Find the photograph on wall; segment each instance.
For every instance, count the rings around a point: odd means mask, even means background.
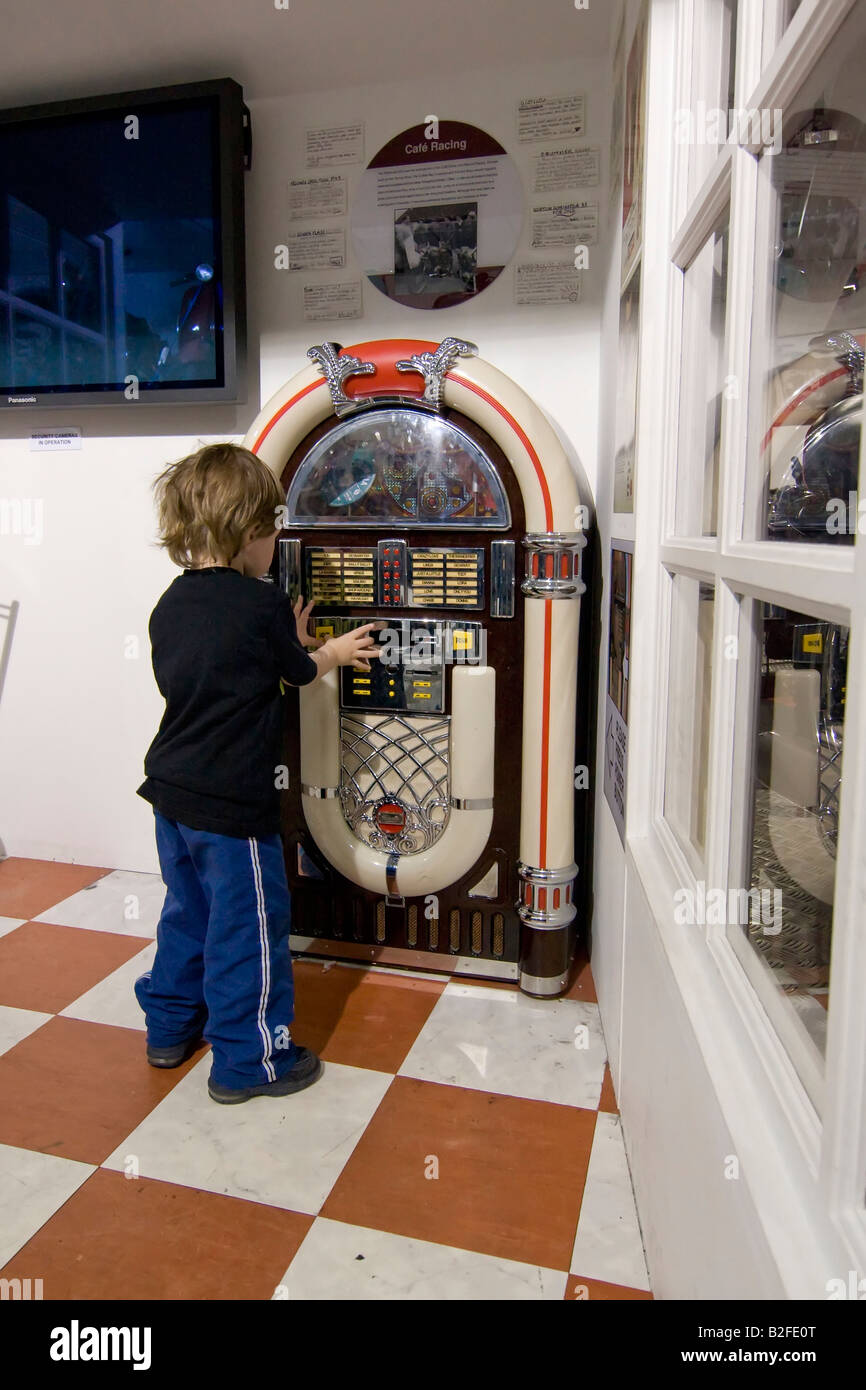
[[[467,292],[474,295],[476,288],[478,225],[478,211],[477,202],[453,204],[437,204],[400,210],[395,213],[394,234],[395,296],[416,293],[419,282],[426,285],[430,295],[445,292]]]
[[[623,183],[621,285],[625,286],[640,254],[642,240],[644,151],[645,143],[646,59],[647,21],[645,8],[638,22],[629,57],[626,72]]]
[[[628,753],[628,731],[630,664],[630,642],[633,548],[630,542],[614,541],[611,548],[608,671],[605,718],[604,791],[623,844],[625,840],[625,801]]]
[[[351,218],[352,237],[362,270],[379,292],[408,307],[427,309],[451,308],[471,298],[491,285],[514,256],[524,221],[524,195],[516,165],[500,144],[484,131],[460,121],[432,120],[429,124],[410,128],[383,145],[362,174],[353,203]]]
[[[639,365],[639,317],[641,268],[638,264],[620,300],[619,330],[617,352],[617,375],[614,429],[614,490],[613,509],[615,513],[633,513],[634,509],[638,375]]]

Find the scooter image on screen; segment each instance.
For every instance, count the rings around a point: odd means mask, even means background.
[[[222,286],[216,279],[213,266],[203,261],[191,272],[171,282],[172,287],[186,286],[179,306],[173,343],[164,346],[157,361],[161,380],[212,380],[216,374],[216,337],[222,330]]]

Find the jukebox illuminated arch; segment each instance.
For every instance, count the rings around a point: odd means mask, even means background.
[[[475,356],[473,344],[398,339],[363,342],[344,349],[332,343],[308,352],[316,361],[298,372],[266,403],[243,442],[280,477],[287,459],[312,430],[328,418],[395,402],[428,409],[448,406],[479,425],[502,450],[518,483],[525,511],[523,705],[518,912],[525,926],[560,933],[573,918],[575,726],[582,554],[587,509],[565,449],[543,413],[520,387],[493,365]],[[434,846],[399,860],[354,838],[344,819],[335,788],[339,788],[339,739],[333,736],[338,707],[336,672],[300,690],[303,805],[307,826],[323,853],[345,877],[373,891],[407,896],[436,891],[438,885],[471,868],[485,847],[491,824],[494,671],[489,667],[455,670],[453,739],[484,750],[489,739],[488,757],[466,755],[456,776],[463,789],[452,788],[450,822]],[[557,993],[563,985],[539,979],[537,993]]]

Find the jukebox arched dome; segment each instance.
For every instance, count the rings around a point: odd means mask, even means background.
[[[404,406],[369,409],[339,424],[313,446],[296,471],[287,495],[287,521],[290,526],[346,525],[375,528],[386,522],[412,527],[432,524],[473,528],[508,528],[511,519],[507,497],[497,472],[478,443],[456,425],[436,414]]]

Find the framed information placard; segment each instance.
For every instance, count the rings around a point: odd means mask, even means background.
[[[390,298],[409,307],[425,309],[450,308],[480,293],[496,279],[514,254],[523,224],[523,194],[517,168],[502,146],[491,136],[467,123],[432,119],[427,124],[406,129],[381,148],[362,175],[352,213],[352,235],[360,265],[375,287]]]

